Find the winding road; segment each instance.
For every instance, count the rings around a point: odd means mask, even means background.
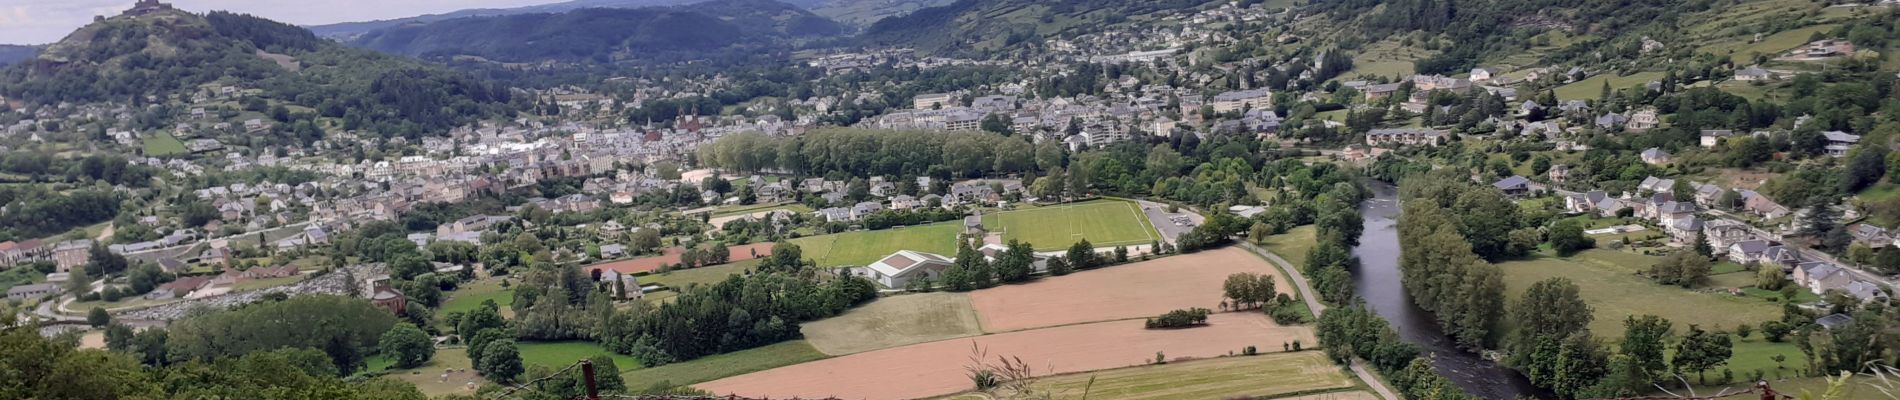
[[[1315,316],[1321,315],[1328,308],[1319,301],[1308,280],[1304,277],[1299,269],[1276,254],[1252,244],[1243,241],[1238,245],[1278,266],[1294,284],[1302,299],[1312,311]],[[1393,391],[1379,378],[1363,367],[1363,363],[1355,359],[1349,367],[1361,381],[1365,382],[1385,400],[1401,400],[1402,398]]]

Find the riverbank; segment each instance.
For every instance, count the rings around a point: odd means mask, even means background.
[[[1242,242],[1238,246],[1248,250],[1281,270],[1284,276],[1293,283],[1301,300],[1305,302],[1315,317],[1322,315],[1327,308],[1323,303],[1319,301],[1316,293],[1311,287],[1310,283],[1302,274],[1298,267],[1272,252],[1250,243]],[[1363,366],[1363,362],[1355,361],[1349,367],[1358,378],[1372,388],[1383,400],[1402,400],[1379,375],[1372,372]]]

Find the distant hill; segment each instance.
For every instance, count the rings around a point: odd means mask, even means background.
[[[410,59],[344,47],[299,27],[248,15],[215,11],[200,15],[161,5],[146,5],[83,27],[29,59],[0,70],[0,94],[32,104],[103,101],[142,103],[190,102],[193,94],[213,93],[218,86],[235,86],[257,94],[251,96],[270,106],[294,106],[315,111],[305,117],[281,121],[334,118],[350,129],[369,129],[385,134],[412,135],[457,126],[475,118],[506,113],[510,106],[510,92],[504,87]]]
[[[432,14],[405,18],[308,26],[310,30],[320,36],[346,41],[376,30],[410,24],[435,22],[459,18],[500,16],[543,13],[561,13],[586,8],[624,8],[624,9],[691,4],[705,0],[573,0],[565,2],[541,5],[500,9],[470,9],[438,14]]]
[[[885,18],[905,15],[926,8],[952,4],[956,0],[791,0],[787,2],[810,10],[816,14],[842,23],[859,27],[866,27]]]
[[[683,6],[631,9],[588,8],[566,12],[464,18],[399,26],[366,33],[349,43],[354,46],[391,53],[432,58],[473,56],[495,61],[520,62],[551,60],[590,60],[600,62],[643,60],[772,47],[793,39],[826,37],[845,34],[849,28],[792,5],[768,0],[719,0]]]
[[[14,45],[0,45],[0,65],[7,65],[12,64],[32,58],[37,55],[40,50],[40,46]]]
[[[860,38],[868,44],[910,47],[930,53],[969,54],[1020,48],[1023,43],[1038,43],[1045,38],[1097,30],[1124,22],[1127,18],[1163,10],[1174,10],[1201,7],[1215,0],[1161,0],[1139,1],[1096,0],[961,0],[951,4],[921,9],[904,16],[885,18],[869,26]]]

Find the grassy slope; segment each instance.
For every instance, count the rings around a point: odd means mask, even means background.
[[[168,134],[160,133],[152,136],[145,137],[143,141],[144,155],[153,157],[184,154],[189,153],[183,142]]]
[[[813,346],[828,354],[841,355],[925,342],[977,335],[982,333],[968,294],[960,293],[922,293],[887,297],[853,309],[839,316],[803,324],[800,330]]]
[[[639,362],[630,356],[613,353],[596,343],[580,341],[566,341],[564,342],[519,342],[518,347],[525,366],[540,365],[559,370],[580,360],[599,355],[609,355],[619,370],[624,371],[640,368]]]
[[[803,340],[796,340],[741,351],[709,356],[684,362],[626,372],[621,374],[629,387],[647,387],[664,382],[674,385],[687,385],[821,359],[828,357]]]
[[[1653,80],[1660,80],[1665,74],[1661,72],[1641,72],[1626,76],[1613,76],[1609,74],[1603,74],[1589,77],[1583,80],[1560,86],[1554,89],[1555,95],[1561,100],[1579,100],[1596,99],[1600,97],[1603,84],[1606,80],[1609,81],[1612,90],[1622,90],[1631,87],[1641,85]]]
[[[464,285],[450,293],[450,297],[443,303],[438,312],[440,314],[445,314],[451,312],[467,312],[473,310],[486,300],[495,300],[505,314],[513,300],[513,289],[500,287],[501,279],[488,279]]]
[[[1291,229],[1285,234],[1269,236],[1261,246],[1285,259],[1296,268],[1304,268],[1308,254],[1316,244],[1316,227],[1312,225],[1306,225]]]

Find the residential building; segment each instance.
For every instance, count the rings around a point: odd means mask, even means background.
[[[1825,148],[1826,153],[1835,157],[1841,157],[1846,155],[1849,150],[1860,141],[1861,136],[1849,134],[1841,131],[1828,131],[1823,133],[1828,142]]]
[[[1212,106],[1216,112],[1223,113],[1239,111],[1245,109],[1253,109],[1270,108],[1272,103],[1271,97],[1272,93],[1268,88],[1224,92],[1213,97]]]
[[[6,294],[9,301],[23,301],[42,298],[59,293],[63,290],[59,285],[50,283],[41,283],[39,284],[19,285],[8,289]]]
[[[1424,145],[1435,146],[1443,143],[1448,138],[1448,133],[1440,130],[1417,128],[1392,128],[1390,129],[1373,129],[1366,134],[1366,144],[1373,146]]]

